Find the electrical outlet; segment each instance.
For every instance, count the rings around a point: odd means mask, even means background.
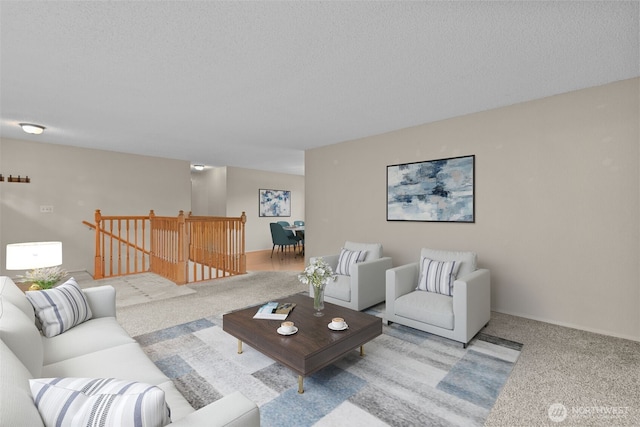
[[[40,208],[40,212],[43,213],[53,213],[53,206],[51,205],[41,205]]]

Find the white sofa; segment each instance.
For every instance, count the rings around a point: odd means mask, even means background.
[[[164,397],[171,412],[172,426],[260,426],[260,417],[257,405],[238,392],[226,396],[196,411],[190,405],[180,393],[169,378],[147,357],[137,342],[117,323],[115,315],[115,289],[110,286],[102,286],[83,290],[92,314],[92,318],[54,337],[46,338],[36,327],[33,307],[25,295],[8,276],[0,276],[0,426],[40,426],[45,425],[33,400],[29,379],[70,377],[87,378],[114,378],[154,385],[164,391]]]

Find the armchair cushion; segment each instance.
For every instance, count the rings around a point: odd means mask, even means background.
[[[336,270],[336,274],[341,275],[350,276],[350,269],[351,265],[365,260],[367,254],[367,250],[353,251],[343,248],[342,249],[339,258]]]
[[[454,261],[437,261],[424,257],[421,259],[421,271],[422,271],[417,289],[424,291],[433,292],[449,296],[451,296],[453,291],[453,283],[456,277],[457,272],[461,263]]]
[[[431,325],[450,330],[454,330],[453,297],[431,292],[413,291],[398,298],[395,302],[395,309],[398,314],[409,319]]]
[[[29,291],[25,294],[35,309],[37,319],[41,322],[43,334],[49,338],[60,334],[71,328],[92,318],[92,313],[84,294],[74,279],[70,278],[69,280],[56,288],[37,291]]]
[[[374,243],[359,243],[348,241],[346,241],[344,247],[345,249],[353,251],[360,251],[364,250],[368,252],[367,253],[364,261],[369,261],[377,259],[382,258],[382,244]]]

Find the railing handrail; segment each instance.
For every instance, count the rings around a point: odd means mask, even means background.
[[[105,230],[101,230],[102,233],[107,235],[132,248],[138,251],[140,251],[146,254],[150,254],[150,251],[146,249],[142,248],[131,243],[127,240],[121,238]],[[96,229],[96,225],[83,220],[82,223],[93,229]],[[134,218],[132,217],[126,217],[129,218]],[[103,219],[105,218],[104,216]]]

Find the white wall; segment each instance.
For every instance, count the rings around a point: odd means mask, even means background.
[[[492,308],[497,311],[608,334],[640,340],[640,195],[639,78],[493,110],[306,151],[306,257],[337,252],[345,240],[383,243],[386,254],[393,257],[394,265],[417,261],[421,247],[477,251],[481,266],[492,270]],[[476,223],[386,222],[386,165],[476,154]]]
[[[206,204],[207,208],[206,213],[192,212],[196,215],[239,217],[244,211],[247,217],[246,230],[246,252],[271,249],[272,245],[269,223],[283,220],[291,223],[295,220],[304,220],[305,208],[304,176],[277,173],[232,167],[220,167],[208,169],[202,172],[192,172],[192,178],[199,191],[194,191],[194,206],[201,210]],[[259,217],[258,203],[259,197],[259,189],[289,190],[292,194],[291,217]]]
[[[0,273],[13,276],[19,272],[5,270],[5,248],[8,243],[35,241],[58,240],[63,241],[63,267],[68,270],[85,270],[93,272],[94,243],[95,233],[82,224],[83,219],[93,223],[95,210],[100,209],[103,215],[147,215],[152,208],[159,215],[176,216],[181,209],[188,213],[191,205],[190,164],[185,161],[126,154],[67,146],[6,139],[0,139],[0,172],[4,175],[27,175],[32,179],[30,184],[0,182]],[[50,205],[54,207],[53,213],[40,213],[40,205]]]

